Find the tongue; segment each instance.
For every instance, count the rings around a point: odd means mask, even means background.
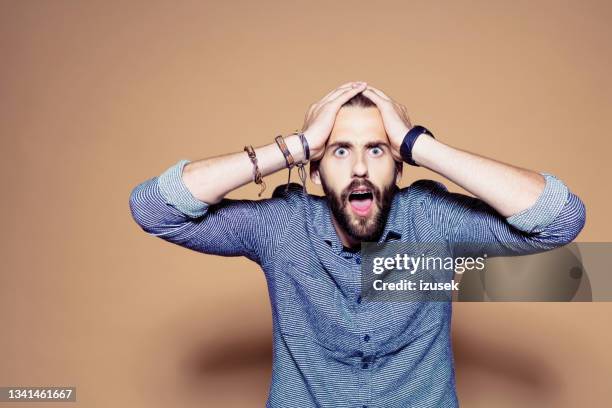
[[[370,207],[372,203],[372,199],[370,198],[366,198],[368,199],[354,199],[350,200],[350,203],[353,208],[354,209],[360,212],[364,212],[368,210]]]

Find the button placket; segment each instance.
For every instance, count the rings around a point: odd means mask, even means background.
[[[371,368],[371,352],[369,342],[369,335],[366,334],[369,329],[366,318],[368,309],[363,303],[363,298],[361,295],[361,287],[359,288],[355,298],[355,303],[358,319],[357,329],[359,334],[359,340],[360,350],[355,354],[359,359],[357,362],[357,369],[361,372],[360,379],[360,397],[363,402],[360,407],[368,407],[367,402],[370,395],[371,378],[370,380],[371,372],[369,369]],[[355,255],[354,258],[352,268],[359,277],[362,272],[361,259],[360,255]],[[366,335],[368,336],[368,341],[363,341]]]

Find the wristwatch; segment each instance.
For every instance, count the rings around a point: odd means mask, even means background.
[[[423,134],[427,134],[434,138],[435,138],[433,134],[426,128],[424,126],[416,125],[411,128],[407,133],[404,138],[400,148],[400,154],[403,160],[409,164],[413,166],[421,167],[412,159],[412,149],[418,137]]]

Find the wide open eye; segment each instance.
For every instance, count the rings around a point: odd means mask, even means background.
[[[334,155],[337,157],[346,157],[349,153],[348,149],[347,149],[343,147],[339,147],[334,151]]]
[[[381,148],[377,146],[375,147],[373,147],[370,149],[370,153],[374,156],[381,156],[384,152],[385,151]]]

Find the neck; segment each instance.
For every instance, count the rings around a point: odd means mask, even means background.
[[[332,223],[335,229],[337,234],[340,239],[342,244],[346,247],[353,249],[359,248],[361,244],[361,241],[356,239],[349,234],[344,230],[340,224],[336,219],[335,215],[332,214]]]

